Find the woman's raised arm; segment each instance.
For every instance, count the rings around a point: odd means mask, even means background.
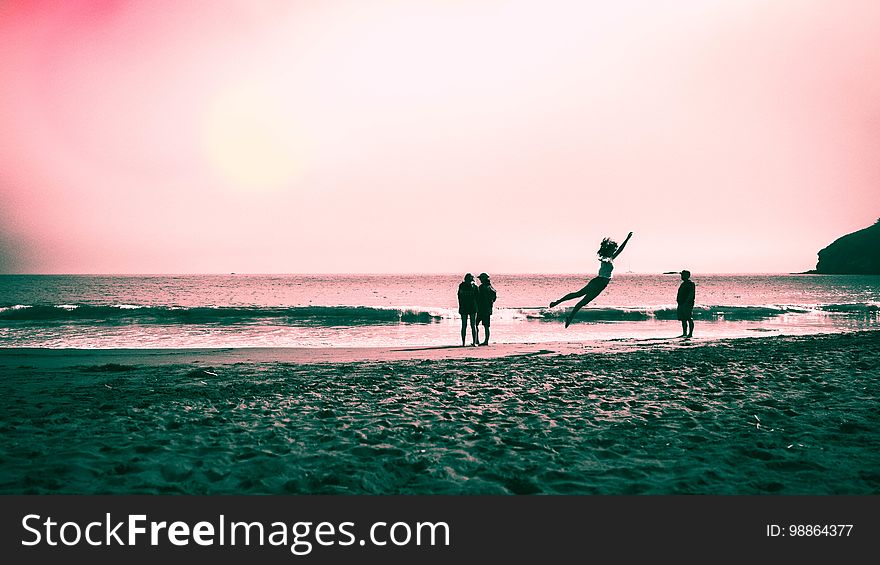
[[[629,233],[626,238],[621,244],[618,248],[616,252],[613,254],[612,259],[616,259],[621,253],[624,249],[628,241],[629,241],[633,234],[633,232],[629,232]]]

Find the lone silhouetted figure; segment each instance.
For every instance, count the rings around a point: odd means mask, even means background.
[[[693,311],[695,300],[695,286],[694,282],[690,280],[691,274],[689,270],[682,270],[680,274],[682,281],[678,289],[677,298],[677,319],[681,321],[683,334],[678,337],[685,338],[692,338],[694,326],[693,316]]]
[[[619,245],[614,241],[608,238],[604,238],[597,253],[600,264],[598,275],[591,280],[583,288],[576,292],[570,293],[561,298],[550,303],[550,307],[554,307],[562,302],[579,297],[583,297],[573,308],[566,318],[565,323],[566,328],[570,325],[574,317],[579,310],[599,295],[607,286],[611,279],[613,267],[613,260],[617,258],[623,250],[634,233],[630,231],[623,243]]]
[[[473,341],[472,345],[477,347],[478,341],[478,333],[476,323],[478,288],[471,273],[467,273],[463,281],[459,285],[457,294],[459,306],[459,313],[462,319],[461,336],[462,346],[465,346],[468,321],[469,319],[472,332]]]
[[[479,344],[484,346],[488,345],[490,333],[490,321],[493,310],[493,305],[497,298],[497,292],[491,284],[490,278],[488,274],[484,272],[478,276],[481,282],[478,288],[478,298],[477,302],[478,308],[476,321],[477,325],[482,324],[485,329],[485,339]]]

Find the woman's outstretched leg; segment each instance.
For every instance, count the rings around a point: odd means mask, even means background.
[[[605,284],[600,287],[592,288],[573,308],[566,318],[565,323],[566,328],[570,325],[575,315],[580,309],[598,296],[604,289]]]
[[[586,294],[589,286],[589,284],[578,291],[568,294],[561,298],[550,303],[550,307],[554,307],[562,302],[583,296]]]

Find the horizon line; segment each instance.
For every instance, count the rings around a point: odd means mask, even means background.
[[[129,276],[133,277],[180,276],[329,276],[337,275],[392,276],[459,276],[463,273],[458,271],[418,272],[389,271],[385,272],[372,271],[334,272],[239,272],[231,271],[224,272],[94,272],[0,273],[0,276]],[[796,272],[790,271],[711,271],[703,272],[690,270],[692,274],[713,275],[781,275],[826,274],[813,272],[812,270]],[[537,271],[512,272],[496,272],[493,276],[552,275],[593,277],[597,275],[587,272]],[[614,276],[633,275],[670,275],[679,274],[681,270],[671,271],[630,271],[618,273]]]

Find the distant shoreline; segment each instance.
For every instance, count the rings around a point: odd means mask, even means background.
[[[814,270],[810,270],[803,272],[794,272],[788,274],[795,275],[813,275],[836,276],[880,276],[880,273],[835,273],[821,272]]]

